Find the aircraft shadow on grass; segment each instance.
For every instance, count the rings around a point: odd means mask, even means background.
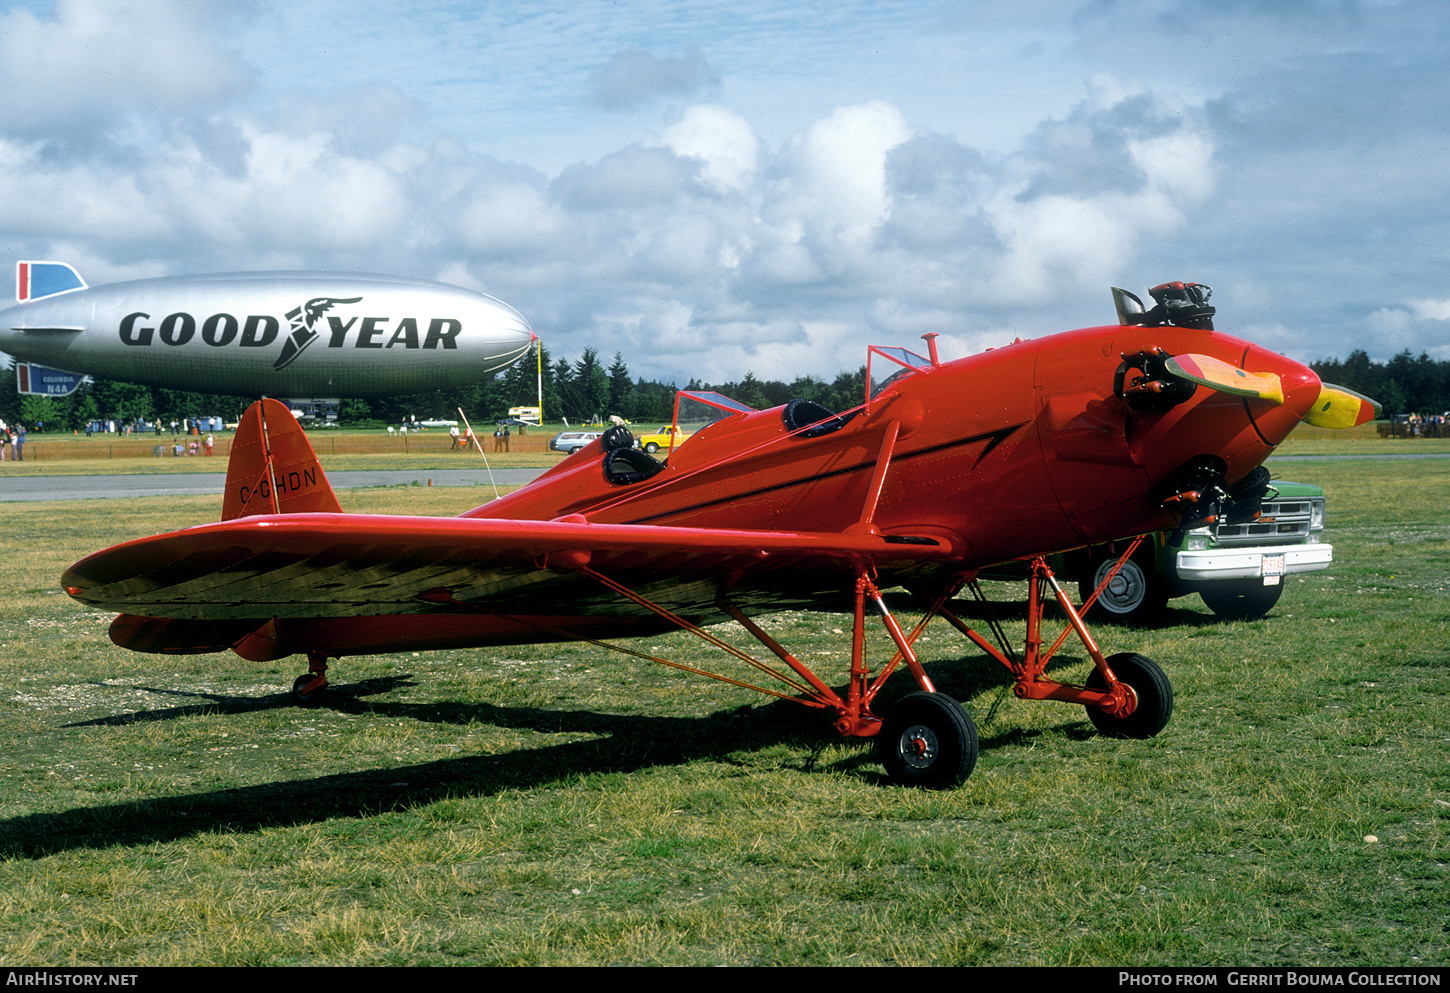
[[[431,762],[15,817],[0,821],[0,857],[39,858],[68,850],[171,842],[209,831],[252,831],[416,808],[448,797],[485,797],[507,789],[530,789],[580,776],[683,764],[699,760],[740,765],[739,753],[785,744],[809,753],[800,768],[809,773],[829,741],[820,734],[826,716],[789,701],[717,711],[704,717],[637,716],[473,703],[392,703],[367,699],[414,683],[410,675],[331,685],[325,709],[448,724],[480,723],[545,733],[588,733],[601,737],[492,755],[445,759]],[[115,726],[209,714],[236,714],[293,707],[286,692],[251,698],[153,688],[157,692],[205,702],[75,723],[66,727]],[[984,712],[995,696],[1002,699],[1013,682],[1005,669],[948,661],[926,665],[933,679],[964,699],[977,699]],[[886,785],[869,744],[863,740],[857,754],[833,763],[834,769]],[[982,738],[984,750],[1022,743],[1045,732],[1009,730]],[[1069,726],[1052,732],[1079,739],[1095,734],[1079,710],[1077,721],[1068,710]],[[883,701],[910,690],[909,680],[897,677],[882,693]],[[1087,660],[1069,656],[1054,661],[1053,668],[1083,667]]]

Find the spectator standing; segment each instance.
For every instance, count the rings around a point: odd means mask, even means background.
[[[23,461],[23,447],[26,437],[26,430],[25,426],[22,422],[18,427],[14,449],[16,461]]]

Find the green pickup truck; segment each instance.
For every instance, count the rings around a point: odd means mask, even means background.
[[[1147,537],[1135,555],[1119,571],[1092,609],[1098,618],[1148,627],[1158,622],[1169,599],[1197,593],[1214,613],[1229,619],[1252,619],[1264,615],[1278,603],[1286,576],[1328,569],[1332,561],[1332,546],[1323,541],[1325,502],[1322,489],[1315,485],[1275,481],[1264,500],[1260,517],[1248,523],[1202,527],[1184,532],[1176,545],[1173,532],[1163,532]],[[1085,601],[1117,560],[1109,546],[1093,546],[1050,557],[1049,564],[1059,576],[1079,582],[1080,602]]]

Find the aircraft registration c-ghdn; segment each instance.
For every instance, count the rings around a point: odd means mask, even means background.
[[[145,385],[236,395],[356,397],[418,392],[469,385],[524,356],[537,338],[520,313],[493,297],[445,284],[401,277],[290,272],[220,274],[147,279],[89,288],[71,266],[56,262],[17,262],[16,305],[0,313],[0,350],[19,359],[18,385],[21,392],[59,396],[73,391],[86,374]]]
[[[1017,697],[1080,704],[1101,733],[1151,738],[1171,719],[1172,687],[1158,664],[1138,654],[1103,655],[1042,556],[1089,543],[1120,542],[1124,562],[1143,533],[1255,517],[1269,481],[1260,464],[1301,420],[1336,428],[1368,422],[1378,413],[1374,402],[1322,382],[1302,364],[1212,329],[1207,287],[1174,282],[1155,289],[1158,305],[1147,311],[1134,295],[1115,289],[1121,323],[1026,340],[946,363],[929,335],[927,357],[898,347],[870,347],[864,403],[838,414],[804,399],[759,412],[713,393],[678,393],[673,438],[684,438],[662,461],[636,448],[628,428],[615,427],[520,490],[456,518],[344,515],[303,433],[284,407],[267,399],[248,410],[233,447],[221,522],[110,547],[70,567],[61,581],[85,605],[120,612],[109,632],[115,644],[144,653],[206,653],[227,650],[259,662],[305,653],[311,665],[292,687],[298,703],[318,703],[329,659],[359,654],[581,640],[756,689],[825,712],[844,736],[873,737],[890,778],[901,783],[943,788],[965,780],[978,758],[977,731],[961,704],[936,690],[912,647],[930,621],[940,617],[1012,673]],[[994,644],[955,615],[950,601],[965,586],[978,598],[977,569],[1017,558],[1031,562],[1025,652]],[[759,614],[845,601],[854,607],[849,672],[823,678],[755,623]],[[690,631],[757,670],[746,679],[690,668],[642,649],[600,642],[676,629]],[[1094,665],[1082,686],[1046,676],[1052,654],[1074,633]],[[898,625],[880,592],[899,585],[917,596],[926,613],[910,632]],[[903,664],[919,687],[878,717],[873,705],[888,677]],[[753,656],[703,628],[733,618],[766,649]],[[866,658],[867,613],[877,614],[895,648],[890,658]],[[1055,641],[1043,636],[1048,591],[1068,622]]]

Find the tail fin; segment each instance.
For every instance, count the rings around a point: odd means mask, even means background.
[[[18,261],[16,272],[16,301],[23,303],[75,290],[86,289],[86,284],[73,267],[61,262]]]
[[[253,404],[242,417],[231,449],[221,520],[230,520],[246,516],[313,512],[342,513],[341,507],[302,428],[285,405],[273,399],[263,399]]]

